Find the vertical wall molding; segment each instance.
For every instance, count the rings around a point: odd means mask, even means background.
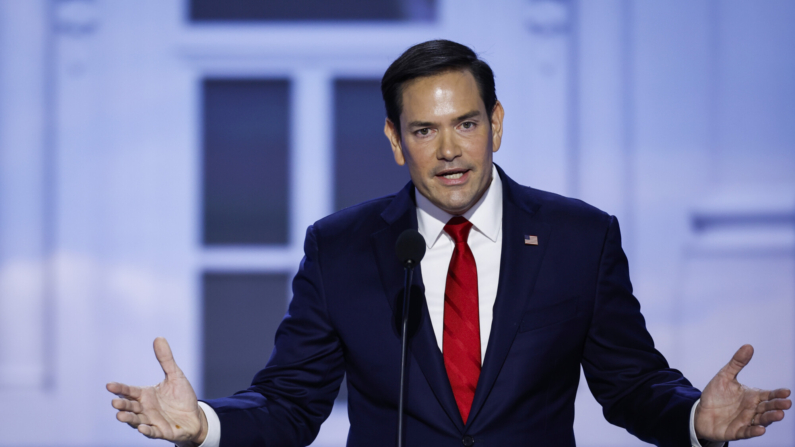
[[[333,212],[334,190],[333,176],[334,172],[333,158],[332,111],[333,81],[329,70],[317,69],[305,69],[296,71],[293,77],[293,90],[292,99],[293,109],[291,123],[291,176],[290,180],[292,195],[290,199],[291,207],[291,226],[290,243],[294,250],[302,251],[306,228],[317,220]]]
[[[570,90],[577,75],[572,63],[576,63],[576,55],[571,52],[576,45],[572,30],[576,25],[573,9],[573,0],[531,0],[526,3],[524,25],[529,37],[528,42],[530,56],[526,78],[530,103],[526,106],[527,136],[525,143],[535,151],[526,161],[534,187],[570,195],[576,192],[578,180],[571,170],[577,164],[578,150],[577,139],[571,134],[579,119],[570,120],[576,112],[578,97]]]
[[[44,384],[48,364],[45,337],[47,329],[45,292],[46,276],[46,171],[44,167],[47,161],[46,140],[47,104],[45,90],[47,80],[45,73],[47,55],[46,4],[44,0],[25,2],[0,2],[0,63],[2,70],[0,80],[0,191],[0,388],[13,387],[41,389]]]
[[[569,14],[568,55],[568,66],[567,119],[567,183],[566,194],[573,197],[580,197],[582,193],[581,188],[581,141],[580,136],[582,129],[580,117],[582,113],[580,91],[580,78],[581,74],[580,65],[580,19],[579,15],[580,5],[580,0],[569,0]]]
[[[57,86],[55,39],[54,31],[55,23],[55,15],[54,0],[48,0],[46,10],[44,73],[45,78],[44,93],[45,113],[43,135],[44,142],[43,177],[43,186],[44,190],[42,207],[43,221],[44,279],[43,287],[44,317],[44,371],[43,384],[46,391],[54,391],[58,385],[55,369],[55,358],[57,351],[55,329],[57,310],[55,296],[56,290],[54,257],[56,244],[57,212],[56,206],[57,170],[56,144],[57,140],[56,129],[56,84]]]
[[[635,47],[633,43],[635,39],[633,14],[634,16],[634,0],[623,0],[621,11],[621,77],[622,81],[621,98],[622,128],[622,151],[624,155],[623,186],[625,191],[624,198],[624,215],[622,229],[622,245],[629,259],[635,259],[633,255],[635,244],[634,228],[636,223],[635,192],[636,143],[635,96]]]
[[[707,33],[709,58],[708,62],[707,109],[707,150],[709,162],[708,182],[714,187],[719,183],[720,160],[719,119],[721,70],[720,69],[721,50],[720,33],[720,18],[721,2],[717,0],[709,0],[707,5],[708,11]]]

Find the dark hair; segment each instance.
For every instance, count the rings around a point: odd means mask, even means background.
[[[394,61],[386,71],[381,82],[381,89],[388,119],[394,123],[400,135],[400,123],[399,118],[402,111],[402,88],[405,83],[416,78],[431,76],[454,70],[468,70],[473,76],[478,87],[481,98],[486,108],[487,113],[490,118],[497,99],[493,72],[487,63],[479,59],[475,52],[468,47],[458,43],[447,40],[431,40],[413,46],[404,52],[399,58]]]

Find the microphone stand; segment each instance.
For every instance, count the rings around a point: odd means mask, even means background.
[[[408,331],[410,288],[412,281],[414,265],[413,260],[407,260],[404,266],[405,274],[405,283],[403,304],[402,325],[402,341],[401,364],[400,383],[399,390],[400,390],[398,410],[398,426],[397,447],[404,447],[403,432],[404,400],[404,390],[406,366]]]

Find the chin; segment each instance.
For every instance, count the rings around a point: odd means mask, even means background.
[[[441,208],[451,214],[458,215],[462,214],[469,210],[473,204],[467,203],[457,203],[453,204],[445,204],[444,208]]]
[[[469,194],[463,194],[462,191],[457,191],[450,194],[425,196],[430,198],[430,201],[436,205],[437,207],[450,214],[459,215],[464,213],[470,209],[476,202],[475,197],[477,193]]]

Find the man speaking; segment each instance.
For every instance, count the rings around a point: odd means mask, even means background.
[[[255,376],[250,387],[233,396],[199,403],[162,337],[155,341],[155,352],[167,378],[155,387],[135,387],[111,382],[106,389],[120,397],[112,400],[118,418],[150,438],[163,438],[183,446],[305,446],[312,442],[329,413],[343,377],[347,373],[349,425],[348,446],[366,447],[395,445],[401,351],[400,318],[404,270],[395,253],[395,241],[405,229],[418,229],[428,249],[410,288],[425,300],[417,300],[409,331],[404,434],[407,446],[574,446],[574,404],[581,368],[608,421],[624,428],[642,440],[661,446],[720,445],[725,441],[760,436],[790,408],[789,390],[764,391],[740,385],[735,377],[751,358],[754,349],[744,345],[700,393],[656,351],[632,290],[617,219],[582,202],[519,185],[491,161],[500,146],[504,111],[496,97],[493,73],[468,47],[441,39],[413,46],[390,65],[381,82],[387,115],[385,130],[398,165],[407,165],[412,181],[396,194],[348,208],[316,222],[307,230],[304,258],[293,282],[294,297],[275,337],[275,347],[267,366]]]

